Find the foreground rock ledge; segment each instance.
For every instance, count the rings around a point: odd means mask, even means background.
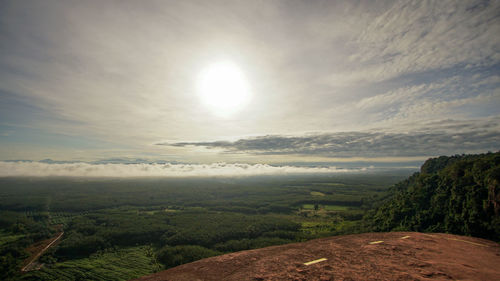
[[[410,232],[392,232],[390,233],[370,233],[323,238],[301,243],[297,243],[239,252],[209,258],[186,264],[154,274],[142,277],[135,280],[218,280],[388,280],[500,280],[500,244],[483,239],[445,234],[429,234]],[[309,265],[303,263],[317,261]]]

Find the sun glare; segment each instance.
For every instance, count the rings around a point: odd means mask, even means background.
[[[209,66],[202,71],[198,79],[198,91],[202,101],[206,105],[216,114],[222,116],[226,116],[240,109],[249,100],[249,89],[247,81],[243,73],[238,67],[238,66],[230,62],[219,62]]]

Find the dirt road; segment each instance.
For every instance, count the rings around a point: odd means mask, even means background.
[[[23,272],[31,271],[32,270],[39,269],[38,265],[36,262],[41,255],[45,252],[52,246],[63,236],[64,232],[62,231],[55,236],[56,237],[43,241],[46,242],[41,245],[45,245],[35,253],[27,260],[29,262],[20,270]]]

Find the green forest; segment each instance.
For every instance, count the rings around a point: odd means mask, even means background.
[[[121,179],[57,178],[0,178],[0,280],[126,280],[207,257],[238,251],[288,243],[305,241],[320,237],[374,231],[398,231],[445,232],[486,238],[498,241],[500,236],[500,152],[478,155],[462,155],[434,158],[426,161],[418,172],[412,175],[407,171],[348,173],[325,176],[252,177],[242,178],[189,178],[167,179],[163,178]],[[28,258],[30,245],[57,235],[60,231],[64,231],[63,238],[39,258],[40,269],[22,273],[20,269]]]
[[[405,230],[425,232],[438,232],[451,233],[485,238],[500,241],[500,153],[489,153],[481,155],[468,155],[436,158],[427,160],[422,166],[420,172],[414,174],[407,179],[391,187],[387,195],[387,199],[382,205],[365,217],[365,221],[369,224],[368,229],[375,231],[384,231]]]

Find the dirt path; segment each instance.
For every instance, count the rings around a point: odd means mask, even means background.
[[[40,249],[29,258],[27,259],[28,263],[20,270],[23,272],[39,269],[38,265],[36,262],[41,255],[45,252],[59,240],[63,236],[64,232],[65,231],[62,231],[58,233],[56,237],[46,240],[41,244],[47,246],[41,246],[44,247]]]
[[[326,280],[500,280],[500,244],[483,239],[445,234],[428,234],[409,232],[392,232],[390,233],[370,233],[323,238],[304,242],[233,253],[201,260],[137,279],[151,281],[168,280]]]

